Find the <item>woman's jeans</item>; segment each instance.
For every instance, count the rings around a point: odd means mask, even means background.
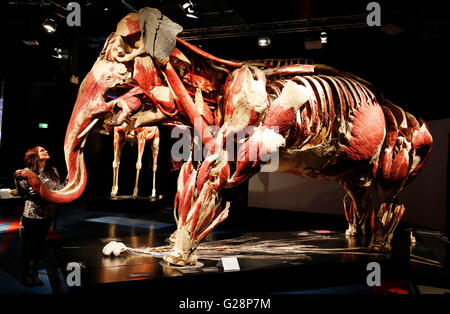
[[[48,231],[51,224],[51,219],[33,219],[25,217],[22,217],[22,221],[23,231],[22,230],[23,241],[22,254],[23,266],[26,267],[32,263],[36,268],[38,267],[43,258],[43,254],[45,249],[45,242]]]

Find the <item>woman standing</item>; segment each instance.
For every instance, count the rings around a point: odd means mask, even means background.
[[[22,262],[23,278],[24,285],[28,287],[37,286],[42,286],[43,282],[39,278],[38,271],[42,258],[45,245],[45,240],[55,212],[55,205],[41,198],[38,192],[33,191],[26,180],[15,181],[20,195],[26,198],[22,219],[23,233]],[[35,172],[46,187],[53,190],[57,190],[62,188],[65,184],[60,184],[60,178],[58,172],[55,167],[50,167],[47,162],[51,158],[46,149],[40,146],[31,148],[25,153],[24,162],[27,169]]]

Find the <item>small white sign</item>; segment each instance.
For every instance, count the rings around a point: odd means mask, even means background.
[[[221,260],[224,271],[239,271],[240,269],[239,263],[237,258],[235,257],[222,257]]]

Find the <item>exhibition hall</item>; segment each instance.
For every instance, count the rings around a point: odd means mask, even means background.
[[[204,0],[106,0],[96,1],[18,0],[1,3],[2,48],[0,87],[0,295],[130,296],[176,310],[276,310],[278,306],[294,304],[304,295],[398,295],[449,294],[450,226],[449,174],[450,122],[445,96],[450,70],[450,5],[444,2],[293,0],[270,1]]]

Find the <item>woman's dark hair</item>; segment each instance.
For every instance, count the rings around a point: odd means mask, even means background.
[[[26,152],[24,158],[24,163],[26,167],[30,168],[33,172],[38,173],[39,167],[38,163],[39,159],[39,148],[42,146],[34,146],[36,147],[29,148]],[[59,180],[58,176],[56,173],[54,168],[47,162],[43,171],[46,174],[53,180]]]

